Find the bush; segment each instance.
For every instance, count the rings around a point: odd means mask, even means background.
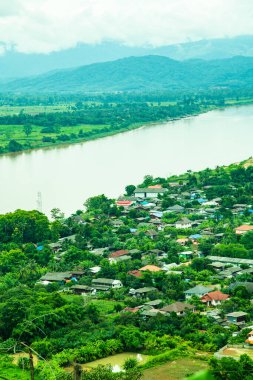
[[[123,366],[124,369],[127,370],[134,368],[138,365],[138,361],[134,358],[128,358],[130,359],[126,359]]]
[[[54,143],[55,141],[56,140],[50,137],[44,136],[43,135],[42,142],[50,142]]]
[[[189,351],[182,345],[182,346],[176,349],[171,350],[164,353],[156,356],[152,358],[146,363],[141,367],[144,368],[151,368],[157,365],[159,365],[169,362],[167,361],[172,361],[178,358],[180,358],[189,355]]]
[[[20,357],[18,361],[18,367],[22,369],[28,369],[30,368],[30,364],[29,359],[28,357]]]

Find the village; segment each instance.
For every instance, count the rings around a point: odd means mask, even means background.
[[[208,334],[207,330],[212,329],[220,333],[220,342],[212,345],[211,351],[233,343],[241,344],[242,349],[253,346],[253,250],[253,210],[252,185],[246,187],[247,183],[237,182],[236,175],[233,182],[223,181],[223,177],[227,177],[227,171],[223,168],[218,168],[214,171],[208,170],[201,177],[192,173],[168,182],[163,179],[157,179],[147,176],[140,187],[130,186],[126,187],[126,194],[113,201],[103,196],[95,197],[86,207],[86,211],[73,215],[68,221],[77,232],[48,245],[54,253],[55,266],[58,270],[45,273],[37,283],[46,287],[56,283],[60,292],[81,296],[87,303],[99,300],[121,302],[117,311],[126,318],[132,314],[146,321],[163,316],[176,316],[182,318],[192,315],[206,318],[204,325],[196,331],[197,336]],[[78,249],[83,245],[87,254],[78,256]],[[210,185],[218,176],[221,180],[222,185]],[[202,348],[208,346],[209,340],[201,337]],[[251,168],[247,170],[253,173]]]

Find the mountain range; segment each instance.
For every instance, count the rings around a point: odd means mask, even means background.
[[[253,56],[253,36],[238,36],[240,37],[217,39],[207,40],[157,47],[134,47],[128,46],[115,42],[106,42],[94,45],[80,44],[75,47],[57,52],[53,52],[49,54],[27,54],[18,52],[14,50],[7,50],[5,54],[0,55],[0,79],[6,79],[37,75],[53,70],[70,68],[101,62],[116,60],[132,56],[139,56],[156,55],[168,57],[177,60],[201,59],[210,60],[230,58],[234,56]]]
[[[50,93],[67,92],[72,93],[87,92],[143,91],[162,90],[176,90],[221,88],[252,88],[253,84],[253,57],[236,57],[225,59],[207,61],[198,59],[183,61],[177,61],[167,57],[150,55],[141,57],[130,57],[108,62],[92,64],[74,68],[59,70],[37,76],[18,79],[0,85],[0,92],[37,93]]]

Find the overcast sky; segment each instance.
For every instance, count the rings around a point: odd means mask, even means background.
[[[21,52],[42,52],[46,53],[72,47],[79,43],[98,43],[102,41],[115,40],[130,45],[152,45],[157,46],[203,39],[249,34],[253,34],[253,0],[0,0],[0,51],[12,47]]]

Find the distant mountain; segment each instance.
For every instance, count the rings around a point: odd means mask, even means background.
[[[48,71],[73,67],[114,60],[131,56],[136,56],[157,55],[169,57],[176,60],[199,59],[207,59],[205,60],[230,58],[234,56],[253,56],[253,36],[240,36],[233,38],[229,38],[208,40],[165,46],[157,48],[147,47],[130,47],[114,42],[107,42],[95,45],[91,45],[81,44],[73,48],[48,54],[26,54],[13,51],[7,51],[5,55],[0,55],[0,79],[14,78],[41,74]]]
[[[152,55],[141,57],[131,57],[109,62],[93,64],[72,69],[62,70],[47,73],[39,76],[20,79],[15,80],[0,86],[0,91],[8,91],[32,93],[51,92],[99,92],[120,91],[161,90],[177,90],[209,88],[219,87],[240,88],[252,87],[253,83],[253,57],[236,57],[227,59],[206,61],[202,60],[177,61],[166,57]]]

